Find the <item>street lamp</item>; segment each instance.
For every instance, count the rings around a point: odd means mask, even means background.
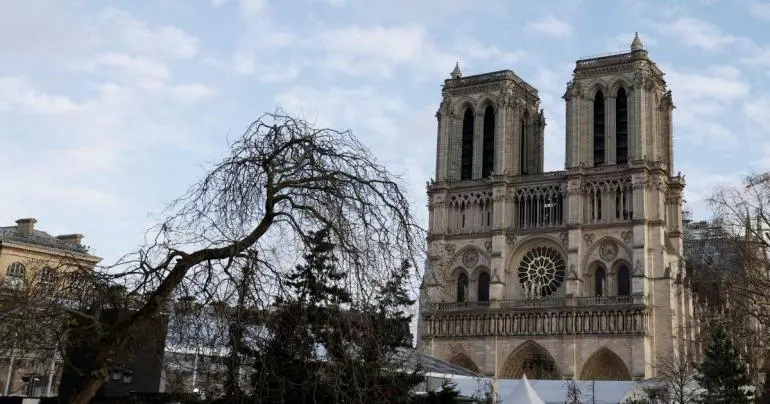
[[[528,359],[524,360],[524,369],[529,370],[535,370],[535,379],[541,379],[543,370],[549,373],[553,372],[554,368],[554,361],[549,359],[547,356],[540,353],[535,353]]]

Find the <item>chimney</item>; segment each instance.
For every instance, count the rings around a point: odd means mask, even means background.
[[[23,218],[16,221],[18,231],[23,235],[28,236],[32,235],[34,228],[34,224],[38,221],[33,218]]]
[[[65,234],[67,235],[62,235],[56,236],[56,238],[63,241],[74,245],[77,246],[81,245],[81,241],[84,235],[80,234]]]

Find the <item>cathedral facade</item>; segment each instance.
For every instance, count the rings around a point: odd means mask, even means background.
[[[419,348],[425,353],[481,373],[500,378],[520,378],[523,374],[536,379],[572,378],[602,380],[625,380],[655,377],[657,358],[683,354],[692,336],[692,298],[683,281],[682,240],[682,194],[685,178],[674,173],[672,127],[673,102],[661,72],[636,36],[628,52],[578,60],[563,97],[566,102],[565,171],[544,172],[544,121],[537,90],[509,70],[464,77],[457,65],[442,89],[443,100],[437,113],[438,131],[435,180],[429,182],[429,254],[420,294]]]

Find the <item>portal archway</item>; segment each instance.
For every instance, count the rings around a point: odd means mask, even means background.
[[[515,349],[509,356],[503,366],[501,373],[501,378],[514,379],[519,379],[525,374],[529,379],[540,380],[547,380],[560,379],[557,363],[545,348],[533,341],[527,341]]]
[[[480,373],[478,366],[468,356],[463,353],[459,353],[453,357],[448,362],[453,364],[464,368],[475,373]]]
[[[593,354],[583,365],[580,378],[582,380],[612,380],[616,381],[621,380],[625,381],[632,380],[630,372],[620,357],[605,346]]]

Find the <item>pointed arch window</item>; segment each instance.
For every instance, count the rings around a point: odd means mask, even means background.
[[[472,178],[473,160],[473,146],[474,124],[475,118],[472,110],[469,107],[464,113],[462,130],[461,155],[461,180],[468,180]]]
[[[593,108],[593,152],[594,166],[600,166],[605,164],[605,118],[604,97],[601,91],[598,91],[594,99]]]
[[[494,109],[491,105],[485,108],[483,125],[482,164],[482,178],[486,178],[492,174],[494,165],[495,118],[495,113]]]
[[[490,276],[488,272],[482,272],[479,276],[478,280],[477,289],[477,301],[482,302],[489,302],[490,292]]]
[[[458,276],[457,285],[457,290],[456,292],[457,302],[463,302],[467,301],[468,282],[468,278],[467,274],[462,273]]]
[[[520,122],[520,168],[521,174],[528,174],[528,138],[527,129],[528,115],[526,111],[523,117]]]
[[[629,296],[631,293],[631,286],[630,271],[627,266],[623,265],[618,268],[617,275],[617,283],[618,281],[617,290],[619,296]]]
[[[628,101],[625,89],[622,87],[618,89],[616,100],[616,148],[617,164],[626,164],[628,161]]]
[[[606,275],[605,271],[603,267],[600,266],[596,268],[594,276],[594,296],[605,296]]]

